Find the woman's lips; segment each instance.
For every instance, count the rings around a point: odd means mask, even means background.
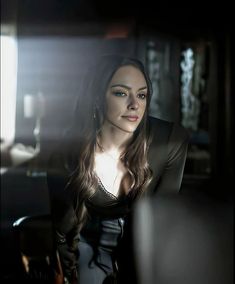
[[[123,118],[127,119],[129,121],[133,122],[137,121],[139,117],[137,116],[123,116]]]

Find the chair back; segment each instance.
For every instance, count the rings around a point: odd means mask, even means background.
[[[63,284],[63,275],[59,255],[55,245],[53,229],[52,223],[50,215],[40,215],[38,216],[24,216],[16,220],[13,225],[18,249],[18,253],[20,262],[22,267],[22,272],[21,276],[26,283]]]

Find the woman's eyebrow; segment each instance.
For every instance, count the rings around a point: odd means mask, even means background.
[[[122,84],[115,84],[111,86],[111,88],[120,87],[126,88],[126,89],[130,90],[131,88],[132,87]],[[138,91],[141,90],[147,89],[147,86],[144,86],[140,88],[139,87]]]

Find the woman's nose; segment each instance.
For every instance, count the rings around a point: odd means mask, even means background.
[[[130,98],[128,104],[128,109],[133,110],[137,110],[139,108],[139,104],[137,98],[133,97],[135,96],[130,96]]]

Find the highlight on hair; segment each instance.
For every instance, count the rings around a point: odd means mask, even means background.
[[[108,55],[100,58],[93,67],[89,71],[78,98],[78,102],[75,109],[74,124],[71,131],[72,135],[70,143],[68,148],[68,161],[74,165],[67,187],[73,194],[75,210],[79,223],[83,223],[87,214],[85,206],[85,202],[97,190],[98,182],[94,172],[94,167],[95,151],[100,130],[103,124],[106,110],[106,101],[105,96],[108,85],[112,77],[119,67],[129,65],[135,66],[142,72],[146,80],[148,91],[146,111],[142,120],[135,132],[132,139],[121,156],[122,161],[127,169],[127,173],[123,178],[122,182],[126,179],[131,180],[130,193],[133,199],[142,195],[146,190],[152,178],[152,172],[149,166],[147,159],[148,148],[150,143],[151,138],[147,129],[147,124],[148,108],[152,92],[152,88],[150,80],[142,63],[136,59],[123,57],[118,55]]]

